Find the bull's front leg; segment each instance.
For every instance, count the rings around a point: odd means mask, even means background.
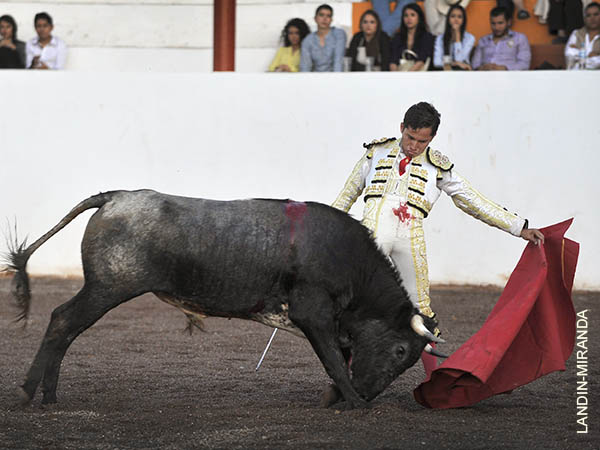
[[[340,347],[334,320],[333,301],[326,292],[320,289],[305,286],[294,290],[289,307],[289,319],[300,328],[306,336],[323,365],[327,373],[332,379],[346,401],[346,407],[350,409],[366,407],[368,402],[360,397],[353,387],[349,375],[347,363]]]

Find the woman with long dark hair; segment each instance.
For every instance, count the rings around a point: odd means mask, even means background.
[[[4,15],[0,17],[0,68],[25,68],[25,43],[17,39],[17,24],[11,15]]]
[[[465,9],[459,3],[451,6],[446,17],[445,32],[437,37],[435,42],[433,62],[436,68],[443,68],[447,70],[471,70],[470,61],[470,55],[475,43],[475,37],[466,31],[467,17]]]
[[[399,70],[418,71],[427,70],[430,61],[433,55],[434,36],[427,29],[424,13],[420,6],[415,3],[410,3],[404,7],[401,27],[392,40],[392,57],[390,67],[392,71]],[[409,69],[405,69],[401,60],[411,58],[414,60]]]
[[[369,62],[368,58],[372,58],[372,66],[371,70],[382,71],[389,71],[391,52],[390,40],[386,33],[382,31],[382,26],[378,14],[373,10],[367,10],[362,15],[360,19],[360,31],[354,35],[349,46],[347,56],[351,57],[351,71],[365,71]]]
[[[281,36],[284,45],[278,49],[278,51],[269,68],[269,72],[298,72],[299,68],[301,52],[301,41],[311,32],[305,21],[299,18],[295,18],[288,21],[283,30]]]

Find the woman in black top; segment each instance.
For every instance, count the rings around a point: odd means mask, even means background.
[[[349,46],[347,55],[351,57],[351,71],[366,71],[367,57],[372,57],[374,62],[372,70],[389,71],[389,66],[391,53],[390,40],[386,33],[381,30],[381,23],[378,14],[373,10],[367,10],[362,15],[360,19],[360,29],[362,30],[354,35]]]
[[[4,15],[0,17],[0,68],[14,69],[17,68],[24,68],[25,64],[25,43],[17,39],[17,25],[13,18],[9,15]]]
[[[433,55],[434,39],[433,35],[427,31],[424,13],[422,9],[415,3],[411,3],[404,6],[402,23],[400,29],[393,38],[391,43],[392,51],[390,70],[398,70],[401,58],[405,50],[410,50],[416,54],[415,63],[410,69],[410,71],[419,71],[423,69],[428,59],[431,61]]]

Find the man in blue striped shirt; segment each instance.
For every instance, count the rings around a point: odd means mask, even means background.
[[[506,9],[502,7],[496,7],[490,11],[490,21],[492,30],[491,34],[484,36],[480,39],[473,56],[471,66],[476,70],[528,70],[530,65],[531,57],[530,46],[527,37],[523,34],[510,30],[511,20]]]
[[[328,4],[323,4],[317,8],[315,16],[315,21],[317,25],[317,31],[310,34],[302,41],[301,51],[300,72],[339,72],[343,71],[343,59],[345,54],[346,38],[346,34],[343,29],[331,27],[333,13],[333,9]]]

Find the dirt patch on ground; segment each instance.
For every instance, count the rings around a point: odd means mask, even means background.
[[[82,281],[38,278],[32,280],[34,302],[29,326],[25,331],[11,322],[15,312],[10,306],[9,279],[0,279],[0,449],[111,449],[120,448],[325,449],[458,448],[599,449],[600,443],[599,383],[600,377],[600,315],[598,308],[600,293],[575,293],[575,311],[588,310],[589,324],[588,336],[589,434],[578,434],[575,399],[578,380],[574,355],[569,359],[566,371],[554,373],[505,395],[494,397],[469,408],[449,410],[427,410],[415,402],[411,392],[425,376],[420,362],[397,380],[365,410],[342,412],[318,408],[320,393],[329,380],[307,341],[280,331],[260,372],[253,371],[272,330],[252,322],[211,318],[206,320],[206,333],[183,334],[185,322],[183,314],[148,294],[116,308],[74,341],[63,362],[56,405],[41,407],[39,393],[28,407],[14,407],[15,394],[37,350],[53,309],[67,300],[81,287]],[[433,305],[448,343],[441,347],[451,353],[480,328],[499,296],[499,290],[445,287],[432,291]]]

